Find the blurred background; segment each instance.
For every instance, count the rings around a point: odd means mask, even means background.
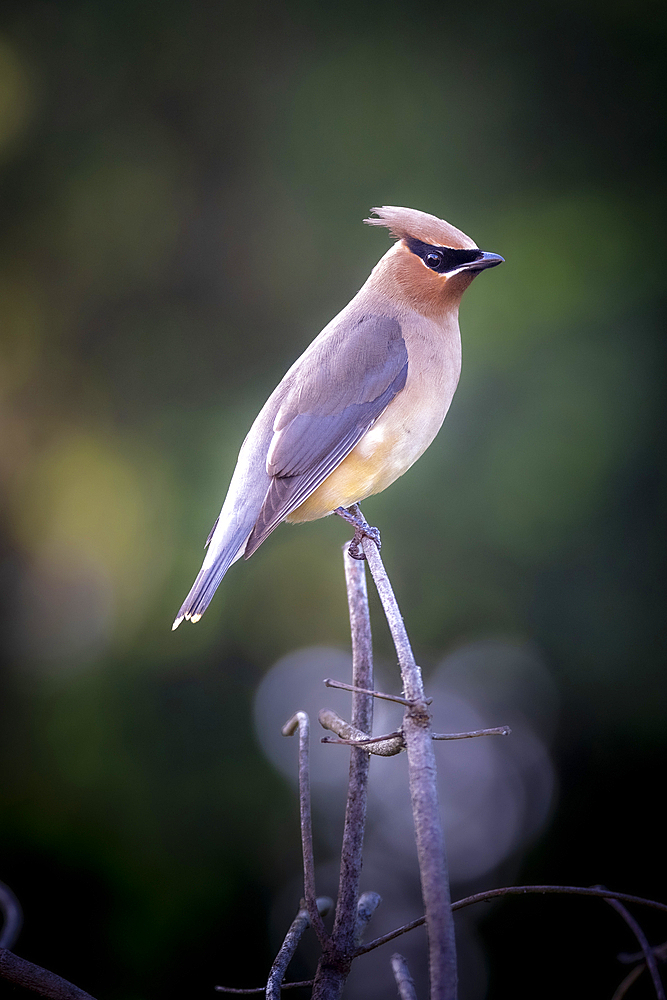
[[[349,672],[349,635],[340,548],[348,529],[337,519],[278,529],[250,561],[233,567],[201,624],[171,633],[171,622],[196,573],[242,440],[264,399],[299,353],[360,286],[391,240],[360,222],[375,204],[409,205],[446,218],[507,263],[477,279],[461,305],[464,365],[460,388],[439,439],[407,476],[363,508],[382,533],[386,562],[442,727],[512,724],[516,737],[438,746],[457,896],[513,881],[597,885],[665,900],[663,780],[667,755],[664,623],[664,123],[665,9],[648,0],[418,5],[403,2],[257,3],[5,0],[0,15],[0,586],[0,876],[22,901],[27,920],[15,951],[105,1000],[213,996],[213,985],[258,986],[298,905],[300,869],[295,741],[276,742],[277,729],[294,709],[330,706],[348,715],[347,696],[322,689],[320,678]],[[610,997],[627,970],[614,957],[637,946],[616,914],[602,902],[531,897],[471,910],[460,918],[462,1000],[528,995]],[[384,895],[371,936],[420,913],[401,761],[373,761],[369,851],[363,887]],[[317,746],[314,775],[320,891],[335,892],[346,750]],[[394,996],[386,949],[356,964],[349,997]],[[377,656],[383,684],[398,691],[395,661],[384,623],[373,600]],[[423,931],[401,943],[419,980]],[[291,977],[313,975],[313,948],[306,942]],[[641,914],[653,944],[667,937],[664,920]],[[378,712],[378,731],[398,720]]]

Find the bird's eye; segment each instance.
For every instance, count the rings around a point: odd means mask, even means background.
[[[424,256],[424,262],[426,266],[436,271],[442,264],[443,260],[442,254],[431,251]]]

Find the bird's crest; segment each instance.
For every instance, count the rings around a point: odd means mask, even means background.
[[[393,235],[400,239],[408,237],[416,238],[425,243],[459,249],[469,249],[476,248],[475,242],[458,229],[438,217],[416,210],[393,206],[385,206],[371,210],[379,218],[368,218],[363,221],[370,225],[387,227]]]

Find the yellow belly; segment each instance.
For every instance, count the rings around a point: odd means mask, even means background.
[[[299,507],[288,515],[287,521],[296,523],[317,519],[331,513],[335,508],[352,504],[382,491],[407,471],[421,455],[432,441],[442,423],[447,408],[442,400],[437,401],[440,405],[423,406],[416,411],[409,405],[409,400],[398,396],[345,459]]]
[[[335,508],[361,501],[373,494],[380,492],[402,474],[403,470],[393,473],[393,463],[385,461],[387,449],[378,450],[371,460],[365,459],[354,449],[314,492],[295,510],[287,516],[287,521],[297,523],[317,519],[331,513]]]
[[[430,325],[421,318],[419,326],[405,334],[411,358],[406,385],[344,460],[299,507],[287,516],[289,522],[303,522],[325,516],[340,506],[349,506],[383,490],[407,471],[433,441],[444,419],[455,391],[460,371],[461,356],[457,316],[453,313],[448,326],[444,330],[437,324]]]

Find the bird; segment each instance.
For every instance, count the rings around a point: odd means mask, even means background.
[[[356,527],[350,554],[364,558],[358,543],[364,534],[379,540],[378,531],[366,524],[357,505],[369,496],[383,491],[411,467],[435,438],[449,408],[459,380],[461,365],[461,344],[457,310],[463,293],[477,274],[504,261],[498,254],[481,251],[472,239],[446,221],[425,212],[393,205],[372,209],[367,225],[386,227],[396,240],[375,266],[364,285],[295,362],[264,405],[243,442],[222,509],[206,541],[207,550],[202,567],[172,626],[175,630],[183,620],[199,621],[230,566],[243,556],[247,560],[282,521],[301,523],[337,513]]]

